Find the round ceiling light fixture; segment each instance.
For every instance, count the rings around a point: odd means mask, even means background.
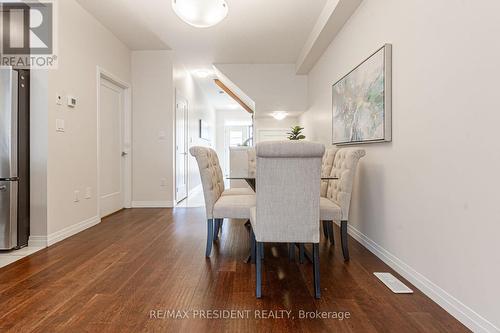
[[[205,28],[213,26],[224,20],[228,13],[228,4],[223,0],[172,0],[172,6],[174,11],[182,20],[191,25],[198,28]]]

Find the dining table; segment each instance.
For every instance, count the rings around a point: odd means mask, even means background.
[[[244,180],[255,193],[256,191],[256,176],[252,175],[242,176],[229,176],[225,178],[228,180]],[[312,256],[309,250],[305,248],[304,244],[295,244],[299,250],[299,259],[301,264],[305,258],[312,263]],[[254,263],[254,258],[252,254],[254,251],[252,249],[244,262],[249,263]],[[321,181],[330,181],[337,180],[340,178],[331,176],[321,177]],[[248,219],[245,225],[250,234],[251,230],[251,223]]]
[[[232,180],[243,180],[247,182],[247,183],[253,191],[256,191],[256,176],[255,176],[247,175],[249,176],[239,177],[232,177],[230,176],[225,179]],[[321,177],[321,180],[328,181],[333,180],[337,180],[340,178],[336,177]]]

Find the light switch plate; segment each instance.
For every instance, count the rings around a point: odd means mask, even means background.
[[[62,119],[56,119],[56,131],[59,132],[65,132],[65,121]]]
[[[392,273],[374,273],[374,275],[378,278],[392,291],[397,294],[411,294],[414,292],[402,282],[391,274]]]

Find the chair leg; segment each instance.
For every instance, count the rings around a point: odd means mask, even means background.
[[[206,257],[209,258],[212,250],[212,246],[214,233],[214,220],[212,219],[208,219],[207,224],[207,236],[206,253]]]
[[[320,299],[321,295],[320,286],[320,276],[319,255],[319,244],[313,244],[313,267],[314,283],[315,297],[316,299]]]
[[[250,229],[251,235],[251,262],[252,264],[256,262],[256,242],[255,235],[252,229]]]
[[[218,241],[219,239],[219,233],[220,223],[220,219],[215,219],[214,222],[214,241]]]
[[[328,230],[327,221],[322,221],[323,232],[324,234],[325,239],[328,239]]]
[[[295,244],[291,243],[288,244],[289,257],[289,261],[291,262],[295,261]]]
[[[329,239],[331,244],[334,245],[335,245],[334,231],[333,222],[334,221],[327,221],[327,225],[328,239]]]
[[[348,233],[347,231],[348,221],[342,221],[341,224],[341,238],[342,248],[344,259],[345,261],[349,261],[350,257],[349,255],[348,240]]]
[[[256,298],[260,299],[262,296],[262,267],[261,252],[262,248],[260,242],[256,242]]]
[[[300,243],[302,244],[299,244],[299,260],[300,264],[303,264],[305,260],[305,248],[304,244]]]

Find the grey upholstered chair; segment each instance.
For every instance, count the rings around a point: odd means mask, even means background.
[[[343,255],[345,260],[349,260],[348,237],[347,230],[353,185],[359,160],[367,154],[361,149],[339,149],[336,154],[330,176],[339,178],[338,179],[329,181],[326,197],[320,198],[320,216],[331,243],[334,244],[333,225],[333,221],[340,222],[341,228],[341,239]]]
[[[307,142],[266,142],[256,145],[257,165],[257,206],[251,210],[251,220],[256,256],[256,296],[260,299],[262,292],[261,288],[263,243],[313,243],[313,267],[315,294],[316,299],[320,297],[319,273],[319,244],[320,198],[321,160],[325,150],[324,145]]]
[[[197,161],[200,173],[204,196],[206,209],[207,223],[207,235],[206,256],[209,257],[211,253],[213,241],[218,239],[219,231],[225,218],[242,219],[249,220],[250,216],[250,208],[255,206],[256,200],[254,192],[249,189],[235,189],[225,190],[224,181],[222,172],[217,154],[213,149],[205,147],[192,147],[190,150],[191,155],[195,157]]]

